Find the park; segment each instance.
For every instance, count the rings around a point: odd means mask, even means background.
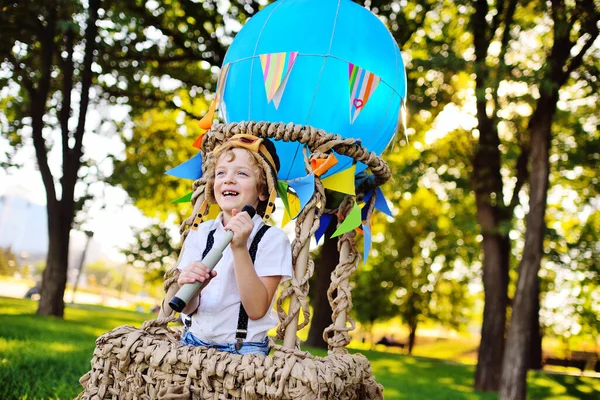
[[[599,155],[598,72],[600,65],[600,8],[593,2],[497,0],[477,2],[308,0],[250,1],[147,1],[61,0],[54,2],[10,1],[0,10],[0,163],[0,398],[142,398],[539,399],[593,399],[600,395],[600,203],[597,169]]]

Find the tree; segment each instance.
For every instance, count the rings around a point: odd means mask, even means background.
[[[6,115],[10,123],[7,135],[13,144],[19,146],[23,143],[22,133],[26,130],[30,131],[38,165],[46,191],[49,243],[47,262],[42,281],[38,314],[62,316],[64,311],[63,296],[66,284],[66,273],[68,265],[69,235],[76,211],[80,209],[85,198],[75,200],[75,188],[82,163],[83,143],[92,86],[94,77],[93,64],[96,57],[100,0],[91,0],[85,5],[75,1],[62,0],[54,2],[15,1],[5,5],[0,16],[0,35],[3,39],[0,45],[0,56],[3,64],[10,66],[12,73],[7,80],[16,88],[6,105],[12,109]],[[49,147],[60,146],[62,153],[62,164],[60,173],[53,173],[48,160]],[[59,142],[55,144],[51,132],[56,129],[60,132]]]
[[[545,218],[550,171],[549,156],[551,140],[552,124],[557,107],[560,90],[573,72],[582,66],[586,54],[598,36],[599,32],[597,23],[600,18],[600,13],[593,1],[582,1],[569,6],[562,0],[552,1],[550,13],[553,21],[553,37],[552,46],[546,62],[540,86],[540,95],[528,126],[528,130],[531,136],[531,168],[529,212],[527,218],[527,227],[524,252],[520,265],[512,317],[507,339],[507,350],[503,361],[502,380],[500,390],[500,399],[525,399],[526,393],[527,350],[528,352],[531,326],[530,322],[537,299],[532,295],[537,293],[531,290],[537,283],[543,249],[543,242],[545,234]]]

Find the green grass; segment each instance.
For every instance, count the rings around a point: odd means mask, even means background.
[[[145,314],[94,306],[67,306],[64,320],[35,316],[37,303],[28,300],[12,299],[0,297],[0,399],[20,399],[73,398],[82,390],[77,379],[88,371],[97,336],[117,326],[125,324],[139,326],[145,320],[152,318],[151,314]],[[359,350],[370,360],[376,380],[383,385],[386,399],[424,399],[428,400],[497,399],[497,394],[476,392],[471,387],[475,366],[422,357],[410,357],[402,354],[368,350]],[[529,379],[529,399],[584,400],[600,398],[600,379],[575,376],[552,375],[543,373],[531,373]],[[444,342],[435,343],[440,354],[444,354],[449,344]],[[326,351],[318,349],[305,349],[316,355],[324,356]]]

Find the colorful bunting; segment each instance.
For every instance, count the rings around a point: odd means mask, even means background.
[[[288,200],[288,186],[287,182],[278,180],[277,183],[277,191],[284,205],[285,209],[289,214],[290,212]]]
[[[195,141],[192,146],[198,149],[200,149],[202,145],[206,132],[207,131],[203,131],[200,135]]]
[[[166,172],[166,174],[176,177],[186,179],[196,180],[202,177],[202,161],[201,154],[199,151],[194,157],[174,168]]]
[[[193,191],[175,200],[171,201],[171,204],[175,204],[188,202],[191,201],[191,196],[192,198]]]
[[[318,158],[311,160],[311,167],[313,172],[316,176],[320,176],[327,172],[330,168],[338,163],[338,161],[334,153],[330,153],[326,159]]]
[[[211,128],[213,122],[215,109],[216,109],[217,102],[217,98],[215,98],[212,102],[207,112],[198,123],[198,124],[201,129],[208,130]]]
[[[275,108],[278,108],[290,74],[299,52],[281,52],[279,53],[261,54],[260,57],[264,81],[268,102],[273,101]]]
[[[318,243],[320,239],[324,234],[326,230],[334,217],[330,214],[322,214],[321,218],[320,219],[320,224],[318,229],[315,233],[315,238],[317,243]]]
[[[381,78],[372,73],[361,68],[349,62],[349,79],[350,101],[350,122],[352,124],[366,105],[370,97],[373,93],[380,82]]]
[[[356,169],[356,164],[349,168],[338,173],[323,179],[322,183],[325,188],[339,192],[348,194],[355,195],[355,184],[354,177]]]
[[[383,193],[379,187],[376,188],[376,193],[375,208],[381,211],[387,215],[393,218],[393,216],[392,212],[389,207]]]
[[[293,219],[296,218],[300,211],[300,199],[295,194],[289,193],[287,197],[288,197],[288,202],[290,211],[285,210],[283,215],[282,226],[283,227]]]
[[[331,237],[331,238],[336,237],[352,230],[360,226],[361,224],[361,212],[359,207],[357,203],[355,202],[353,207],[349,214],[348,214],[344,220]]]
[[[216,219],[221,211],[220,207],[216,204],[210,204],[208,213],[204,216],[203,221],[207,221]]]
[[[300,210],[302,210],[310,200],[314,193],[315,186],[314,175],[310,174],[306,176],[292,181],[287,181],[288,185],[292,188],[297,195],[300,201]]]

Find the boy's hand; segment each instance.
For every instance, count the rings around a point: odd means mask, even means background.
[[[210,271],[200,262],[193,262],[181,270],[177,282],[180,287],[188,283],[200,282],[209,281],[217,275],[215,270]]]
[[[232,209],[232,217],[228,224],[225,227],[226,230],[230,230],[234,233],[232,241],[230,245],[232,248],[246,248],[248,239],[254,227],[254,223],[252,219],[247,212],[240,212],[236,209]]]

